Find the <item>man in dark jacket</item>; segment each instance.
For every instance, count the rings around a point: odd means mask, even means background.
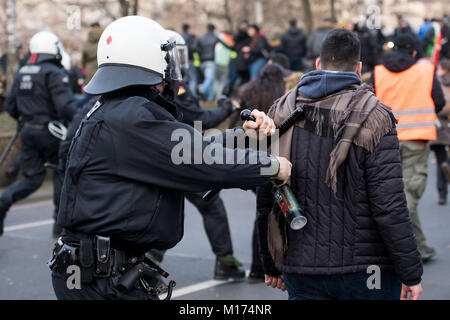
[[[182,24],[182,31],[181,35],[185,42],[188,50],[189,68],[188,72],[185,76],[185,80],[188,84],[190,90],[195,97],[197,92],[198,76],[198,72],[197,68],[194,64],[194,54],[196,47],[196,38],[194,34],[190,33],[190,24]]]
[[[173,96],[181,79],[175,41],[167,41],[166,31],[155,21],[139,16],[128,16],[117,20],[107,27],[99,40],[98,59],[99,68],[85,90],[88,94],[101,96],[84,118],[76,132],[70,147],[57,222],[63,227],[62,237],[56,243],[50,264],[53,285],[57,299],[159,299],[152,283],[154,279],[149,274],[153,267],[143,254],[151,249],[165,250],[175,246],[183,237],[184,192],[200,192],[216,187],[252,187],[276,178],[286,181],[290,174],[290,165],[286,159],[274,157],[263,151],[228,149],[219,143],[221,135],[205,139],[194,128],[179,122],[176,107],[167,97]],[[275,130],[272,120],[261,112],[252,111],[258,121],[244,124],[244,130],[252,128],[271,135]],[[79,272],[78,291],[68,286],[68,272],[75,267]],[[207,165],[204,150],[214,150],[221,160]],[[241,164],[227,164],[223,157],[232,155]],[[249,164],[249,156],[257,160]],[[271,161],[264,164],[263,156]]]
[[[72,95],[67,74],[63,70],[61,63],[61,53],[63,49],[57,37],[52,33],[44,31],[34,35],[30,41],[30,48],[31,56],[28,63],[15,74],[13,85],[5,101],[6,111],[14,118],[23,122],[23,128],[21,134],[21,144],[20,165],[24,178],[15,182],[4,191],[0,198],[0,236],[3,232],[3,220],[12,204],[27,197],[41,186],[45,178],[46,171],[44,166],[45,162],[58,163],[58,150],[59,140],[52,136],[47,127],[51,120],[70,121],[76,111],[72,105]],[[55,191],[60,189],[61,177],[56,173],[53,180],[54,184],[55,219],[59,203],[59,193]]]
[[[393,299],[406,298],[409,291],[412,299],[417,299],[421,293],[422,265],[408,212],[403,186],[399,150],[394,118],[389,108],[381,103],[368,88],[360,86],[360,45],[356,35],[346,29],[336,29],[328,33],[323,42],[320,57],[316,62],[317,70],[304,75],[297,88],[280,99],[268,112],[274,117],[275,123],[279,123],[296,108],[300,106],[304,109],[304,118],[295,124],[280,140],[280,153],[293,160],[291,186],[308,222],[301,230],[293,230],[287,227],[282,214],[273,203],[270,184],[263,187],[258,191],[259,229],[267,285],[288,290],[290,299]]]
[[[212,24],[208,24],[206,33],[198,38],[196,50],[199,54],[199,58],[201,63],[200,68],[204,76],[204,80],[199,86],[199,90],[201,94],[205,96],[206,100],[210,101],[214,99],[213,85],[215,77],[216,66],[214,61],[215,53],[215,46],[218,41],[218,37],[214,34],[215,26]]]
[[[304,34],[303,30],[297,27],[297,20],[293,19],[289,21],[290,26],[287,30],[283,35],[281,41],[281,51],[289,57],[290,63],[290,69],[294,71],[299,71],[303,69],[303,65],[302,61],[305,56],[307,51],[306,45],[307,41],[306,35]]]
[[[336,21],[331,18],[324,18],[320,26],[309,35],[307,42],[307,47],[308,51],[307,55],[309,59],[315,60],[320,54],[321,43],[325,36],[329,31],[335,27]]]

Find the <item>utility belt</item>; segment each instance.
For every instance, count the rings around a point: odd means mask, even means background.
[[[77,265],[80,269],[81,283],[88,284],[93,283],[96,278],[104,278],[111,277],[114,285],[120,292],[127,292],[136,288],[140,285],[147,291],[152,294],[160,294],[160,290],[153,285],[155,282],[155,272],[167,278],[169,274],[144,255],[135,255],[110,247],[110,237],[84,235],[76,241],[68,241],[60,237],[55,244],[52,257],[47,264],[52,271],[60,274],[65,275],[69,266]],[[170,299],[175,283],[174,281],[169,281],[168,290],[166,300]]]
[[[46,123],[39,123],[29,122],[25,121],[24,123],[24,127],[31,128],[39,130],[47,130],[48,128],[48,122]]]

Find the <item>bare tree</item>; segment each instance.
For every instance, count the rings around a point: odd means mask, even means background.
[[[120,11],[122,16],[127,16],[131,14],[133,15],[137,15],[138,13],[138,5],[139,1],[137,0],[132,0],[134,1],[128,0],[119,0],[120,7]],[[132,1],[132,5],[131,3]]]
[[[133,9],[133,15],[137,15],[138,13],[138,8],[139,2],[138,0],[134,0]]]
[[[7,43],[7,58],[6,81],[6,92],[8,92],[12,84],[14,76],[14,73],[17,67],[17,60],[18,62],[16,43],[16,0],[4,0],[5,10],[6,16],[5,23],[5,27]]]
[[[336,19],[335,3],[335,0],[330,0],[330,5],[331,17],[332,19]]]
[[[304,20],[305,32],[308,34],[306,35],[310,35],[313,29],[313,18],[310,4],[309,0],[302,0],[302,4],[304,16]]]
[[[129,2],[126,0],[119,0],[121,16],[127,16],[128,14],[129,6]]]

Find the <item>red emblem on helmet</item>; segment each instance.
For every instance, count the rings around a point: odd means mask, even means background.
[[[106,41],[107,43],[108,46],[111,42],[112,40],[112,38],[113,37],[109,36]]]

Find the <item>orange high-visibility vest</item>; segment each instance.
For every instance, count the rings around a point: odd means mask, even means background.
[[[392,72],[382,65],[376,66],[374,75],[375,83],[375,91],[376,95],[382,103],[391,107],[395,117],[398,121],[397,127],[398,139],[401,141],[416,140],[437,140],[435,123],[436,121],[435,105],[431,95],[434,73],[434,69],[433,65],[421,64],[416,64],[408,69],[397,73]]]

